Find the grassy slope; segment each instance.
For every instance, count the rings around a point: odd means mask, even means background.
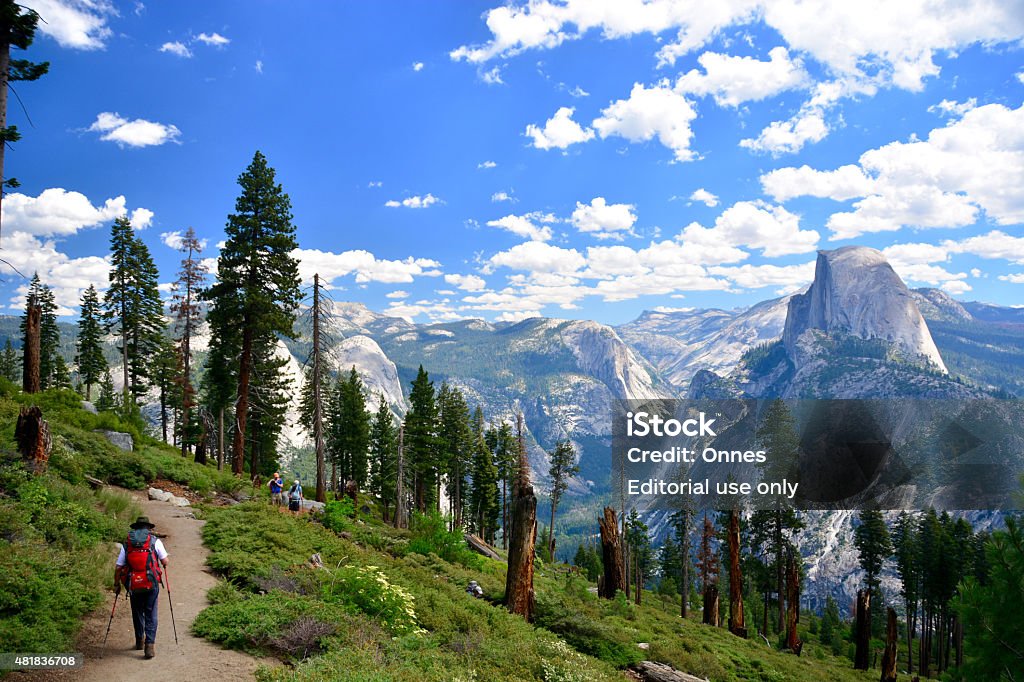
[[[112,577],[112,549],[108,543],[120,541],[138,510],[128,495],[107,489],[94,491],[84,482],[87,474],[119,486],[138,489],[155,478],[167,478],[199,490],[234,489],[241,483],[214,469],[183,460],[173,449],[144,437],[111,414],[95,415],[80,409],[80,400],[72,391],[39,393],[30,400],[5,380],[0,380],[0,642],[4,651],[43,652],[70,652],[83,615],[101,604]],[[15,453],[14,433],[19,407],[32,403],[40,406],[51,428],[53,447],[48,473],[35,478],[29,475]],[[135,452],[127,453],[113,447],[95,428],[132,432],[138,445]]]
[[[741,640],[724,631],[677,618],[678,604],[647,594],[644,606],[597,599],[583,578],[569,575],[564,566],[541,566],[537,576],[537,628],[497,606],[504,589],[504,564],[477,558],[470,567],[410,551],[410,534],[371,520],[351,524],[341,537],[308,517],[297,518],[274,511],[259,501],[228,508],[206,509],[205,541],[213,551],[209,564],[227,580],[210,595],[216,603],[201,614],[194,625],[197,633],[227,646],[275,654],[295,666],[262,671],[263,680],[576,680],[624,679],[619,668],[645,657],[715,681],[750,680],[876,680],[878,672],[855,673],[847,657],[836,658],[809,633],[802,633],[807,642],[802,658],[769,649],[761,641]],[[402,632],[388,626],[390,611],[373,599],[361,604],[358,589],[347,595],[326,588],[359,566],[380,569],[389,585],[398,586],[413,596],[416,622],[423,632]],[[480,582],[488,600],[474,600],[463,592],[470,579]],[[304,564],[315,551],[328,568],[314,570]],[[643,641],[650,645],[646,652],[636,646]]]

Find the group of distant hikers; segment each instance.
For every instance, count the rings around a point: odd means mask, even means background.
[[[287,495],[287,508],[293,512],[299,512],[302,508],[302,503],[304,499],[302,487],[299,480],[295,479],[293,484],[287,493],[284,492],[284,481],[282,480],[279,472],[275,472],[272,478],[267,484],[270,490],[270,496],[271,504],[278,507],[283,506]]]

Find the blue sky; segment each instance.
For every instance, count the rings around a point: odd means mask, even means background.
[[[266,154],[293,202],[304,278],[318,271],[334,288],[332,296],[421,321],[474,317],[511,320],[539,314],[621,323],[650,308],[737,307],[796,290],[810,281],[816,250],[856,244],[880,248],[910,286],[939,286],[958,298],[1014,305],[1024,302],[1024,7],[1014,2],[860,2],[724,0],[711,6],[689,0],[548,0],[502,5],[495,2],[197,3],[27,0],[47,20],[27,57],[51,61],[51,74],[16,88],[32,121],[12,98],[8,116],[24,136],[7,155],[6,171],[23,185],[5,198],[1,255],[27,275],[37,269],[69,315],[89,282],[105,287],[108,227],[115,216],[129,213],[169,283],[177,268],[174,234],[194,226],[212,259],[237,193],[236,179],[258,148]],[[13,311],[21,308],[25,282],[8,272],[0,293]]]

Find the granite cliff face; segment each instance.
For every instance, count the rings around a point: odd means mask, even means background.
[[[905,362],[934,367],[945,374],[946,368],[913,295],[879,251],[865,247],[850,246],[831,251],[819,251],[814,282],[806,293],[793,296],[790,300],[783,337],[783,343],[790,357],[799,365],[808,351],[805,339],[808,333],[816,330],[828,335],[845,334],[866,340],[881,340],[894,344],[904,355]]]

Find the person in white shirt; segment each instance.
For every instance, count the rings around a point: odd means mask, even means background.
[[[115,566],[115,593],[119,595],[123,584],[129,591],[135,635],[135,650],[144,650],[144,657],[149,659],[155,656],[155,638],[158,624],[157,603],[163,572],[168,563],[168,554],[161,540],[152,533],[154,526],[146,516],[140,516],[130,527],[131,531],[121,547]]]

